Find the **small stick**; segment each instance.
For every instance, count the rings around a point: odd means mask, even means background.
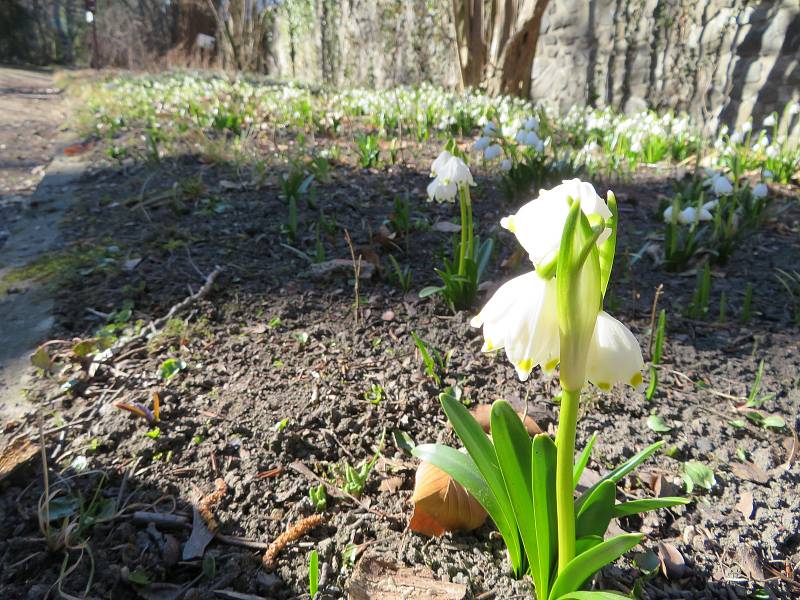
[[[355,325],[358,326],[359,318],[360,297],[359,290],[359,281],[361,269],[361,263],[362,257],[359,253],[358,259],[356,259],[354,247],[348,230],[345,227],[344,236],[349,248],[355,277],[354,286],[355,299],[354,312],[354,317]]]

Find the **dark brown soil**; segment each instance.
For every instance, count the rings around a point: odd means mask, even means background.
[[[372,278],[360,281],[358,322],[355,318],[353,277],[346,271],[323,279],[312,275],[309,262],[285,246],[286,201],[279,196],[280,164],[259,187],[231,167],[201,164],[195,156],[116,168],[101,163],[81,182],[79,200],[63,225],[67,240],[86,251],[75,269],[57,278],[59,340],[90,336],[106,322],[102,316],[132,303],[133,320],[155,320],[200,286],[217,264],[224,269],[210,293],[152,340],[131,343],[91,374],[73,362],[32,390],[46,429],[71,425],[46,436],[51,485],[69,485],[89,502],[95,492],[121,513],[104,521],[83,523],[95,570],[90,574],[88,553],[63,579],[63,590],[80,595],[91,580],[90,598],[176,598],[179,585],[185,599],[213,598],[220,588],[267,598],[295,598],[307,593],[308,553],[319,550],[325,597],[343,597],[353,568],[342,555],[348,545],[413,565],[427,565],[439,578],[468,584],[472,596],[511,598],[530,594],[530,584],[512,580],[502,542],[489,523],[475,532],[432,540],[407,531],[415,462],[395,445],[391,432],[401,430],[416,442],[453,441],[437,399],[440,388],[426,376],[410,335],[413,330],[442,353],[453,351],[443,379],[473,404],[507,398],[553,431],[557,383],[537,375],[523,385],[503,357],[480,354],[480,333],[468,327],[470,313],[451,314],[442,304],[416,298],[416,291],[436,281],[433,269],[450,250],[450,236],[430,226],[437,221],[458,219],[452,207],[426,203],[427,168],[438,147],[412,146],[403,165],[362,171],[346,151],[327,182],[315,183],[316,208],[300,205],[301,238],[294,246],[314,256],[319,211],[333,226],[320,234],[327,258],[350,258],[342,231],[347,228],[360,254],[379,265]],[[660,438],[667,448],[624,482],[624,495],[652,496],[651,481],[681,488],[682,463],[697,459],[714,469],[717,484],[710,492],[696,490],[690,505],[620,522],[621,529],[647,533],[643,550],[671,543],[686,560],[684,572],[645,578],[628,558],[601,572],[599,587],[628,591],[640,579],[641,598],[749,598],[759,587],[787,600],[800,594],[796,565],[800,562],[800,467],[797,462],[800,349],[788,297],[773,273],[776,268],[796,269],[800,251],[796,189],[774,202],[781,216],[744,243],[724,268],[714,270],[711,318],[699,321],[683,317],[695,287],[695,274],[666,274],[642,249],[649,235],[659,232],[658,197],[671,191],[669,180],[640,178],[614,186],[621,204],[622,226],[609,311],[628,324],[647,348],[655,288],[664,285],[659,307],[667,308],[667,334],[660,389],[651,403],[629,389],[587,394],[579,430],[580,443],[599,433],[591,469],[603,472]],[[297,461],[328,480],[334,466],[370,458],[386,430],[386,444],[359,503],[330,497],[325,524],[283,550],[273,572],[261,566],[262,550],[212,541],[204,559],[180,560],[190,530],[143,524],[131,518],[134,509],[191,515],[192,500],[213,491],[217,477],[229,488],[215,511],[221,533],[267,543],[314,509],[307,495],[313,482],[290,466]],[[48,552],[37,521],[37,503],[42,493],[42,466],[38,458],[0,484],[0,598],[39,599],[58,581],[65,552]],[[507,261],[517,249],[513,237],[499,229],[499,219],[520,204],[505,201],[484,173],[475,192],[477,230],[498,242],[489,273],[489,289],[526,268],[524,261]],[[788,426],[778,430],[756,427],[735,410],[737,399],[746,396],[763,359],[764,412],[782,416]],[[408,197],[416,227],[391,248],[375,236],[392,215],[394,197]],[[154,427],[113,405],[121,401],[148,404],[155,389],[163,401],[159,435],[146,435]],[[411,293],[405,294],[391,281],[389,252],[415,273]],[[202,190],[148,202],[153,194],[196,179]],[[157,372],[167,358],[181,358],[188,367],[165,383]],[[739,315],[747,282],[753,285],[753,318],[742,324]],[[645,424],[651,412],[662,416],[673,429],[657,434]],[[386,391],[377,405],[365,397],[375,383]],[[722,292],[728,305],[725,323],[715,319]],[[752,518],[735,507],[752,493]],[[33,416],[12,432],[39,431]],[[397,476],[402,482],[398,490],[381,482]],[[86,471],[69,467],[85,456]],[[73,565],[81,552],[68,552]]]

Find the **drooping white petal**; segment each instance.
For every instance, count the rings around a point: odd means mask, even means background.
[[[691,224],[700,221],[708,221],[713,219],[713,217],[709,211],[705,208],[696,209],[695,207],[687,207],[680,212],[678,216],[678,222],[682,224]]]
[[[671,205],[664,210],[663,214],[663,218],[666,223],[674,222],[673,221],[673,206]]]
[[[752,192],[752,196],[759,199],[764,198],[768,195],[768,188],[766,184],[762,182],[760,182],[753,187]]]
[[[644,366],[640,345],[630,330],[619,321],[604,311],[601,311],[598,316],[589,349],[587,361],[587,377],[590,382],[602,389],[607,390],[617,383],[626,383],[637,389],[641,387],[643,382],[641,371]]]
[[[470,322],[473,327],[483,327],[484,343],[482,350],[486,352],[504,348],[508,358],[515,368],[521,381],[525,381],[535,366],[540,365],[546,371],[552,371],[558,363],[559,349],[559,336],[555,279],[545,280],[532,272],[513,279],[501,286],[484,307]]]
[[[490,137],[482,136],[474,143],[473,148],[474,151],[479,152],[485,150],[491,143]]]
[[[718,205],[719,201],[715,199],[707,202],[702,205],[703,209],[704,209],[708,211],[715,209]]]
[[[539,197],[522,206],[517,213],[501,220],[501,226],[514,233],[535,264],[540,264],[553,258],[558,250],[564,225],[569,211],[568,196],[579,201],[583,212],[590,218],[594,215],[607,219],[612,216],[610,211],[604,200],[599,197],[590,183],[575,179],[566,181],[550,190],[541,190]],[[598,245],[603,243],[612,232],[607,227],[598,240]]]
[[[447,151],[442,151],[432,164],[431,168],[431,172],[432,176],[437,176],[441,172],[445,165],[452,157],[451,153]]]
[[[500,169],[504,171],[508,171],[511,170],[512,166],[512,161],[509,159],[504,159],[500,164]]]
[[[492,160],[502,155],[502,147],[498,144],[494,144],[489,146],[485,149],[484,156],[486,160]]]
[[[450,201],[454,201],[458,189],[456,183],[452,181],[445,181],[441,176],[437,176],[427,187],[427,192],[429,201],[435,200],[439,202]]]
[[[475,184],[468,166],[461,158],[455,156],[451,156],[443,165],[438,173],[438,177],[442,179],[445,183],[453,183],[457,185],[467,185],[474,186]]]

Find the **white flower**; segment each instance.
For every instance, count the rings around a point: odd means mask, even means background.
[[[607,391],[616,383],[627,383],[637,389],[641,389],[643,382],[641,371],[644,366],[640,345],[630,330],[619,321],[604,311],[601,311],[598,316],[589,348],[587,360],[587,379],[599,388]]]
[[[768,188],[766,184],[762,182],[760,182],[753,187],[752,192],[753,197],[760,199],[765,198],[768,194]]]
[[[502,152],[502,147],[498,144],[494,144],[487,147],[484,152],[484,156],[486,160],[492,160],[502,155],[503,151]]]
[[[742,132],[745,133],[749,133],[752,129],[752,122],[749,120],[742,124]]]
[[[763,121],[763,127],[767,128],[772,127],[776,124],[776,119],[774,114],[769,114]]]
[[[698,210],[694,207],[686,207],[677,214],[677,218],[673,220],[674,211],[672,206],[670,206],[664,211],[663,216],[665,222],[677,222],[684,225],[702,221],[708,221],[713,219],[713,216],[705,205]]]
[[[461,158],[451,155],[448,151],[443,151],[432,164],[431,171],[435,178],[427,187],[428,200],[447,201],[453,201],[460,186],[475,185],[468,166]]]
[[[795,102],[790,105],[789,106],[788,110],[788,114],[792,116],[796,115],[800,113],[800,103],[796,102]]]
[[[429,200],[435,200],[439,202],[449,201],[453,201],[457,192],[457,186],[455,182],[444,182],[441,178],[437,177],[427,186],[427,192]]]
[[[535,131],[529,131],[526,135],[523,143],[528,146],[534,147],[538,152],[542,152],[544,148],[544,144]]]
[[[511,170],[512,166],[512,161],[509,159],[504,159],[500,164],[500,169],[504,171],[508,171]]]
[[[762,175],[764,179],[771,179],[773,176],[774,175],[772,171],[768,169],[764,169]]]
[[[733,192],[733,186],[729,179],[725,176],[716,172],[715,174],[704,181],[704,184],[712,189],[713,193],[720,195],[729,194]]]
[[[515,278],[501,286],[484,307],[469,323],[474,327],[483,327],[484,343],[482,351],[489,352],[503,348],[510,362],[514,365],[520,380],[525,381],[535,366],[539,365],[547,372],[552,371],[558,365],[559,349],[559,331],[556,298],[556,279],[543,280],[534,271]]]
[[[447,162],[453,155],[447,151],[442,151],[432,164],[431,168],[431,172],[432,176],[437,176],[442,170]]]
[[[490,138],[486,136],[482,136],[475,142],[473,146],[473,150],[477,152],[485,150],[491,143]]]
[[[498,132],[497,126],[492,122],[488,122],[485,126],[483,132],[485,136],[497,136]]]
[[[537,119],[532,117],[524,122],[523,127],[526,130],[534,130],[538,131],[539,127],[539,123]]]
[[[703,203],[702,208],[708,211],[712,210],[718,206],[719,202],[720,201],[716,199]]]
[[[590,183],[575,179],[566,181],[550,190],[540,190],[539,197],[522,206],[516,214],[501,219],[501,226],[515,234],[520,243],[530,256],[535,265],[543,264],[554,258],[559,249],[563,228],[569,211],[568,196],[579,201],[583,212],[590,220],[609,219],[612,215],[604,200],[599,197]],[[607,239],[612,232],[607,227],[598,240],[598,245]]]

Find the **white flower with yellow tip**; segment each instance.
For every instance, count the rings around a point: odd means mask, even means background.
[[[605,201],[599,197],[591,184],[576,179],[566,181],[550,190],[541,190],[539,197],[522,206],[515,214],[501,219],[501,226],[515,234],[519,242],[528,253],[534,264],[540,265],[553,259],[558,252],[563,228],[569,211],[569,198],[579,201],[584,214],[592,221],[598,222],[602,219],[610,219],[612,215]],[[598,240],[598,245],[602,244],[611,235],[611,230],[606,228]]]
[[[641,388],[643,384],[641,370],[645,367],[640,346],[632,332],[619,321],[604,311],[601,311],[598,316],[589,348],[587,360],[587,379],[599,388],[608,391],[615,383],[626,383],[637,389]]]
[[[458,192],[459,187],[475,185],[469,168],[461,158],[455,156],[444,150],[431,165],[431,175],[435,178],[427,187],[428,200],[435,200],[440,202],[453,201]]]
[[[558,363],[559,351],[559,332],[556,305],[556,288],[554,279],[544,280],[533,271],[515,278],[502,285],[479,313],[469,323],[474,327],[483,327],[484,343],[481,351],[488,352],[503,349],[516,370],[520,380],[526,381],[534,367],[541,366],[544,371],[552,371]]]

